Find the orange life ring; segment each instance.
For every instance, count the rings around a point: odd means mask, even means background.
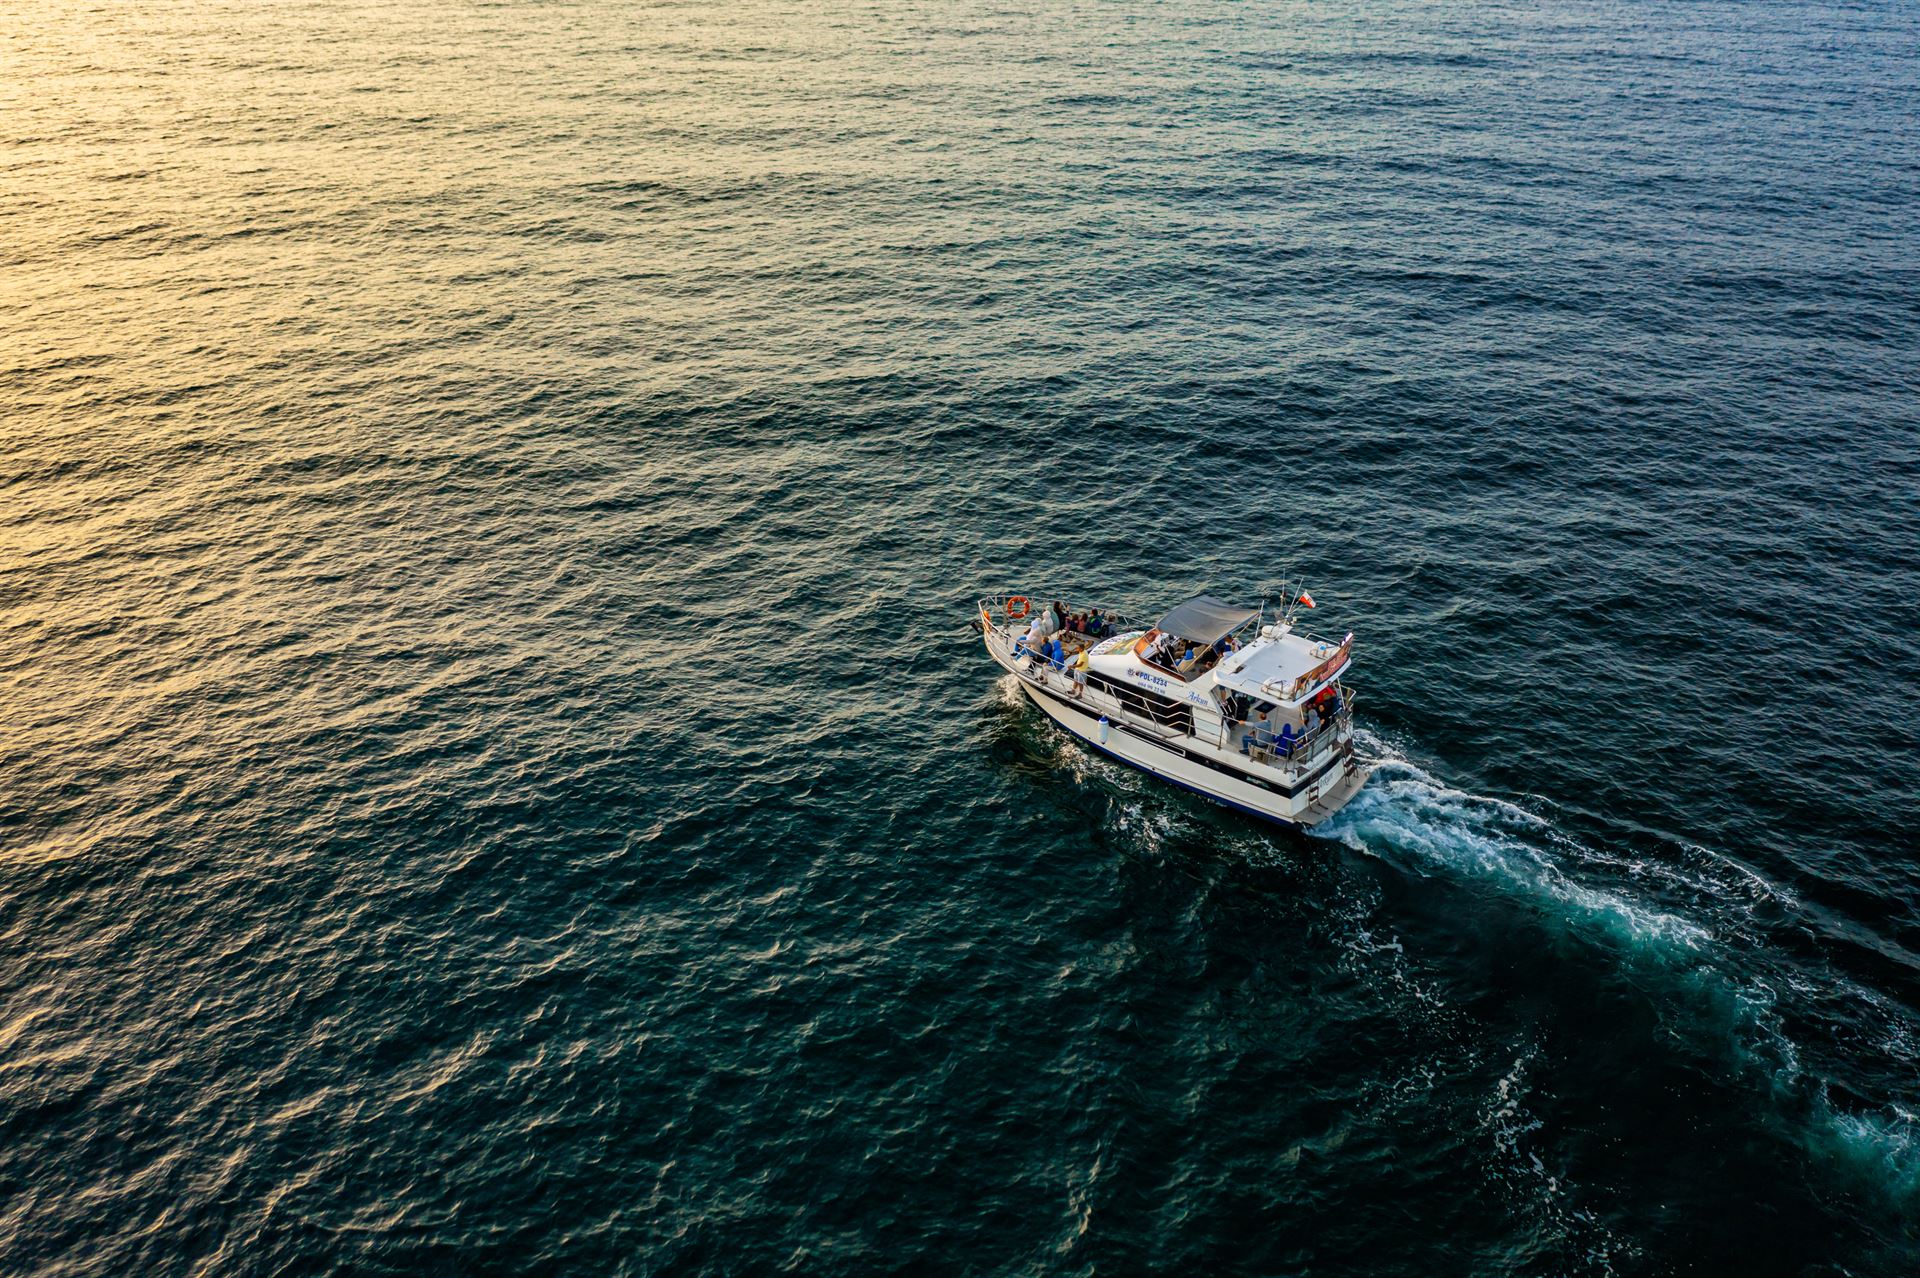
[[[1030,610],[1030,602],[1028,598],[1023,596],[1011,596],[1006,600],[1005,609],[1008,620],[1016,620],[1026,617]],[[1019,610],[1014,612],[1014,607],[1017,603]]]

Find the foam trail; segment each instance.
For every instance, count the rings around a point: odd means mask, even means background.
[[[1614,892],[1584,884],[1571,878],[1544,847],[1547,823],[1516,805],[1451,789],[1404,759],[1383,760],[1365,788],[1334,819],[1312,830],[1316,836],[1338,839],[1361,853],[1383,855],[1423,874],[1434,870],[1467,875],[1575,918],[1586,927],[1658,959],[1684,962],[1710,945],[1713,934],[1701,924]]]
[[[1622,963],[1657,977],[1656,1010],[1676,1043],[1731,1045],[1725,1068],[1749,1077],[1776,1102],[1765,1119],[1810,1152],[1877,1184],[1904,1203],[1920,1200],[1920,1097],[1912,1108],[1896,1103],[1871,1112],[1846,1112],[1831,1102],[1826,1081],[1803,1065],[1800,1048],[1786,1032],[1776,984],[1791,990],[1807,985],[1804,975],[1739,975],[1741,961],[1767,969],[1764,945],[1735,919],[1708,923],[1655,903],[1616,883],[1595,884],[1588,877],[1625,875],[1721,907],[1750,911],[1756,902],[1788,903],[1795,899],[1749,866],[1708,849],[1687,849],[1715,871],[1703,879],[1670,866],[1591,849],[1518,804],[1449,787],[1373,734],[1361,733],[1360,744],[1380,761],[1368,784],[1337,817],[1310,831],[1413,873],[1469,879],[1532,908],[1577,939],[1600,942]],[[1056,761],[1081,785],[1097,779],[1115,794],[1114,826],[1148,855],[1158,854],[1181,823],[1182,807],[1124,767],[1108,763],[1060,733]],[[1427,1015],[1451,1016],[1451,1010],[1410,973],[1398,939],[1379,940],[1362,920],[1354,920],[1354,958],[1391,959],[1380,975],[1426,1007]],[[1870,992],[1833,979],[1805,992],[1815,999],[1833,995],[1835,987],[1859,1002],[1885,1009],[1884,1001]],[[1920,1063],[1910,1036],[1895,1032],[1885,1047],[1911,1073]],[[1011,677],[1001,691],[1010,702],[1024,699]]]
[[[1920,1108],[1895,1101],[1875,1110],[1848,1112],[1832,1103],[1827,1081],[1804,1065],[1799,1045],[1788,1035],[1776,985],[1817,1000],[1841,995],[1883,1013],[1895,1026],[1882,1045],[1899,1074],[1911,1075],[1920,1064],[1899,1014],[1875,994],[1828,973],[1813,982],[1740,926],[1711,926],[1619,888],[1585,882],[1575,874],[1628,871],[1670,888],[1685,888],[1704,904],[1749,911],[1757,900],[1780,906],[1795,898],[1734,858],[1708,852],[1701,859],[1720,871],[1701,883],[1674,869],[1595,852],[1518,805],[1450,788],[1367,733],[1361,742],[1381,760],[1369,783],[1340,814],[1312,832],[1416,874],[1465,877],[1531,906],[1581,938],[1606,942],[1620,961],[1662,976],[1652,997],[1667,1032],[1692,1045],[1730,1044],[1723,1066],[1761,1086],[1773,1100],[1763,1119],[1810,1152],[1848,1169],[1906,1204],[1920,1198]]]

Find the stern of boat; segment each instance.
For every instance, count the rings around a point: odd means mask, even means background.
[[[1346,761],[1345,770],[1339,779],[1313,799],[1294,818],[1302,827],[1311,827],[1326,821],[1340,811],[1362,789],[1374,766],[1355,755],[1349,755]]]

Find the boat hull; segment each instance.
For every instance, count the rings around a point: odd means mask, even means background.
[[[1099,717],[1049,689],[1044,689],[1015,674],[1028,696],[1057,725],[1108,756],[1224,805],[1277,824],[1310,827],[1332,816],[1361,788],[1370,769],[1357,758],[1349,758],[1341,772],[1337,763],[1315,801],[1302,810],[1288,812],[1292,799],[1250,780],[1244,781],[1196,762],[1152,739],[1148,734],[1119,723],[1109,722],[1103,734]]]

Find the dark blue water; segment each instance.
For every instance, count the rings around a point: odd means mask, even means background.
[[[1749,4],[696,3],[28,6],[0,42],[0,1271],[49,1274],[490,1273],[1912,1274],[1920,1263],[1920,266],[1920,18],[1910,6]],[[1304,573],[1324,631],[1355,630],[1363,741],[1386,762],[1351,808],[1311,837],[1257,825],[1083,752],[1000,683],[965,624],[977,594],[1075,588],[1149,613],[1198,588],[1249,601]]]

